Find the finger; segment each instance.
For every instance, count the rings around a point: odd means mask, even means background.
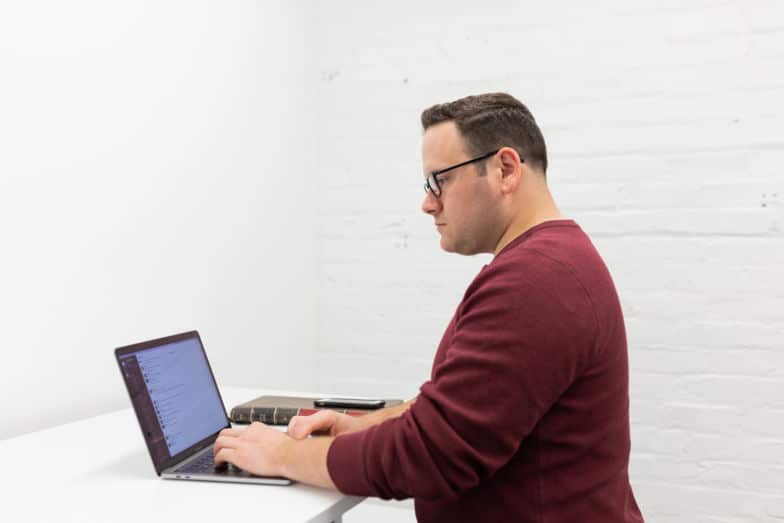
[[[301,439],[307,436],[312,429],[310,427],[313,421],[307,418],[312,418],[313,415],[309,416],[296,416],[291,420],[287,429],[287,434],[295,439]]]
[[[290,436],[295,439],[302,439],[314,432],[328,430],[334,423],[334,412],[330,411],[321,411],[309,416],[296,416],[290,424],[287,431]]]
[[[230,463],[238,467],[243,468],[237,462],[238,455],[235,449],[226,448],[222,448],[215,454],[214,459],[214,466],[218,467],[226,463]]]
[[[245,429],[227,428],[220,431],[219,436],[232,436],[236,437],[240,435],[244,432]]]
[[[313,420],[308,420],[313,416],[297,416],[291,420],[287,429],[286,434],[295,439],[303,439],[313,433],[317,432],[317,428],[313,424]]]
[[[217,454],[222,448],[226,448],[233,449],[237,448],[239,444],[239,438],[230,436],[219,436],[214,443],[213,448],[214,454]]]
[[[303,416],[295,416],[293,417],[292,417],[287,427],[286,431],[288,435],[293,437],[295,433],[295,425],[299,424],[302,417]]]

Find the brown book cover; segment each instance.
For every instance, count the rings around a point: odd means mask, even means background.
[[[287,396],[268,396],[264,395],[233,407],[230,413],[230,419],[233,423],[248,424],[257,421],[271,425],[288,425],[291,418],[297,415],[310,415],[325,409],[314,406],[314,401],[320,398]],[[332,410],[354,416],[361,416],[379,409],[362,409],[328,408]],[[384,408],[401,404],[404,401],[397,399],[385,399]]]

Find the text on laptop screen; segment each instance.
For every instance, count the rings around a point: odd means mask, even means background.
[[[198,338],[191,338],[147,349],[123,356],[121,360],[135,358],[154,408],[156,417],[162,431],[170,456],[175,455],[216,432],[227,425],[226,414]],[[123,366],[131,362],[122,362]]]

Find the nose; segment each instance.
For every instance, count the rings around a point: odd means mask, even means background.
[[[421,206],[422,211],[427,214],[434,215],[439,211],[441,207],[441,203],[439,199],[431,192],[427,192]]]

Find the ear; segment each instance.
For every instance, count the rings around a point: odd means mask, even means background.
[[[517,152],[513,149],[509,147],[504,147],[499,150],[498,157],[500,162],[501,172],[501,189],[504,194],[510,194],[516,191],[521,182],[523,173],[523,166]]]

